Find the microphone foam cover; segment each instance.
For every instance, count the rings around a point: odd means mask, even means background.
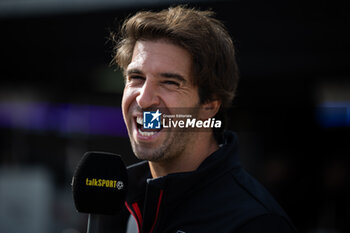
[[[87,152],[80,161],[74,173],[72,181],[73,201],[74,199],[75,206],[78,212],[97,214],[113,215],[118,213],[122,208],[126,197],[127,187],[127,173],[126,168],[120,156],[115,154],[103,152]]]

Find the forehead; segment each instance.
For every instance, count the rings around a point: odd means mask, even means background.
[[[183,48],[179,46],[165,40],[150,41],[148,40],[139,40],[135,44],[131,61],[126,70],[134,69],[138,69],[145,73],[173,72],[180,73],[185,77],[190,77],[192,66],[192,58],[189,52]]]

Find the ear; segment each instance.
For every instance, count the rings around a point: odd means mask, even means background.
[[[217,100],[212,100],[202,104],[201,105],[199,113],[199,117],[201,120],[205,120],[209,118],[213,118],[219,110],[221,105],[221,101]]]

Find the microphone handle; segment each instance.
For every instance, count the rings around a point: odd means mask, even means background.
[[[97,214],[90,214],[89,213],[88,218],[87,233],[99,233],[100,218],[101,216]]]

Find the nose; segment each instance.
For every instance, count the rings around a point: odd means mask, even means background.
[[[143,109],[151,108],[155,106],[159,106],[160,102],[160,99],[158,95],[156,85],[150,81],[148,80],[146,80],[143,85],[140,89],[139,95],[136,97],[136,101],[139,107]]]

